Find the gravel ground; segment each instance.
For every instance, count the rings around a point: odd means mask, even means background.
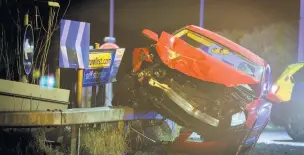
[[[304,155],[304,147],[298,147],[287,145],[269,144],[259,144],[254,148],[255,149],[251,151],[249,155]]]

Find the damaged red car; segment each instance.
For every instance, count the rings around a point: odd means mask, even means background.
[[[147,48],[136,48],[133,54],[133,71],[120,82],[123,84],[115,96],[121,100],[126,101],[127,105],[136,108],[149,111],[153,110],[196,133],[200,134],[205,141],[226,141],[228,145],[227,148],[233,151],[237,151],[241,145],[241,150],[247,150],[255,144],[260,134],[268,123],[271,109],[271,99],[269,96],[271,85],[271,70],[268,64],[261,58],[250,51],[231,41],[211,31],[195,26],[191,25],[182,28],[171,34],[163,31],[159,36],[155,33],[147,29],[143,30],[143,34],[156,42]]]

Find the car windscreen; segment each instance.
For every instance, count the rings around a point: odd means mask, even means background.
[[[190,45],[200,50],[225,63],[250,76],[256,78],[254,79],[260,80],[263,74],[264,68],[263,66],[260,66],[241,55],[234,51],[212,40],[197,33],[187,29],[183,29],[175,33],[174,36],[180,38]]]

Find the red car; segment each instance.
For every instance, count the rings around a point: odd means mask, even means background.
[[[163,31],[160,36],[149,30],[144,30],[143,33],[149,38],[156,42],[156,43],[147,48],[136,48],[133,54],[133,70],[131,74],[125,77],[122,87],[116,95],[122,101],[131,101],[126,104],[135,107],[149,111],[153,110],[181,125],[203,136],[204,141],[215,141],[224,140],[230,145],[226,147],[236,152],[242,143],[244,147],[240,150],[245,150],[252,147],[256,142],[260,134],[268,122],[270,114],[271,104],[267,99],[271,85],[271,71],[269,65],[262,59],[250,51],[231,41],[213,32],[196,26],[190,25],[178,30],[173,35]]]

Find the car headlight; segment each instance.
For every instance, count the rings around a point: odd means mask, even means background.
[[[244,112],[243,111],[232,115],[231,124],[231,126],[235,126],[243,124],[246,122],[246,117]]]

